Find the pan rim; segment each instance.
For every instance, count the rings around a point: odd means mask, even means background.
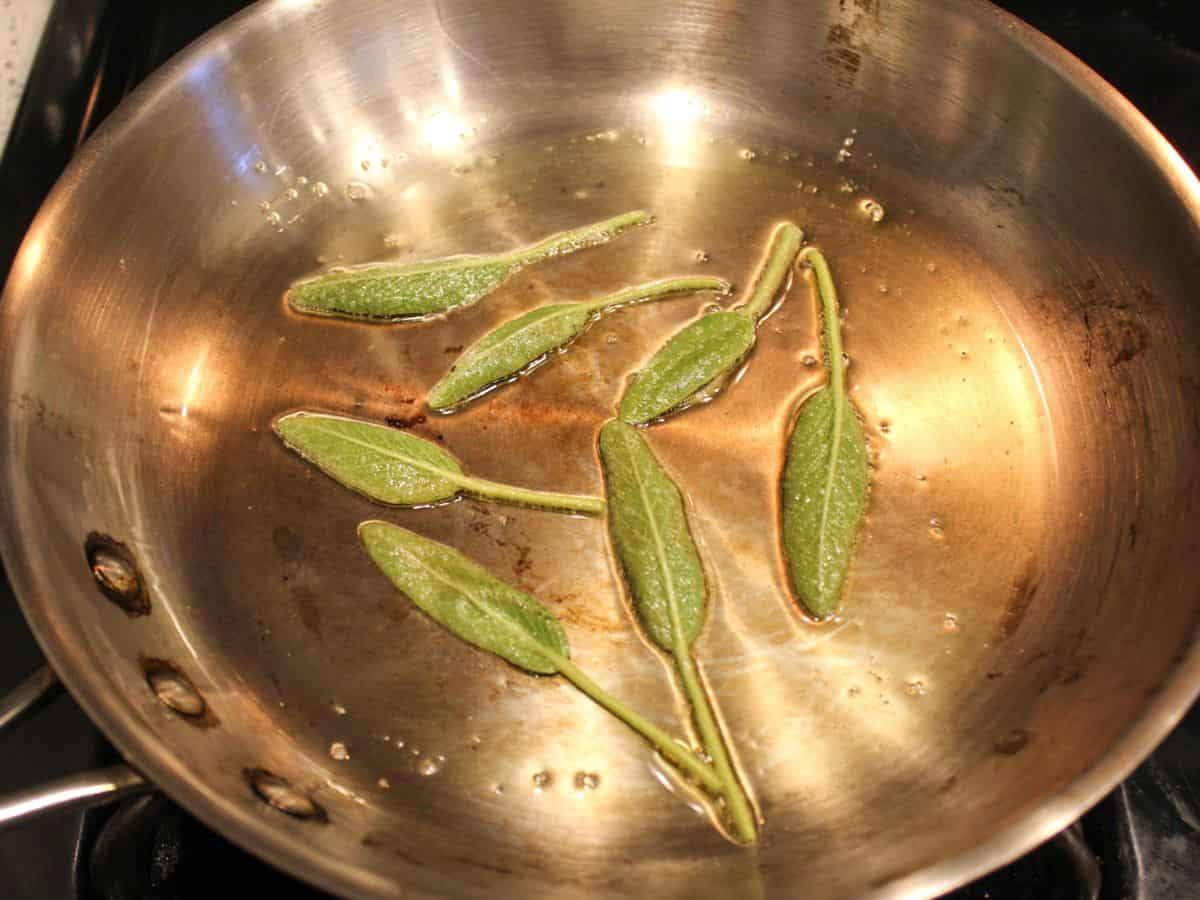
[[[84,676],[83,651],[72,651],[57,634],[47,610],[53,601],[38,595],[27,552],[12,536],[20,532],[6,495],[7,478],[0,480],[0,502],[6,527],[0,530],[0,550],[20,606],[46,658],[89,717],[128,761],[206,825],[255,855],[297,877],[333,893],[365,897],[401,895],[405,886],[338,858],[311,853],[302,833],[285,831],[277,820],[255,815],[250,807],[206,790],[202,779],[184,766],[150,728],[129,715],[123,704],[99,690]],[[1189,651],[1165,677],[1156,696],[1092,767],[1078,776],[1056,795],[1043,798],[973,847],[916,871],[900,873],[876,885],[865,895],[882,900],[933,897],[967,883],[1023,855],[1069,825],[1129,775],[1175,727],[1200,695],[1200,642],[1194,638]],[[1041,32],[986,0],[970,0],[956,8],[1017,44],[1075,90],[1100,108],[1154,164],[1173,188],[1200,234],[1200,181],[1172,145],[1138,109],[1090,67]],[[192,62],[250,25],[285,13],[295,0],[266,0],[240,12],[196,40],[149,77],[103,124],[55,185],[37,218],[57,207],[116,137],[132,126],[143,111],[170,97]],[[0,428],[0,457],[8,446],[7,432]],[[16,260],[28,250],[26,242]]]

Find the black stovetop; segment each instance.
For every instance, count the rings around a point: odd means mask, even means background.
[[[0,277],[5,276],[21,235],[76,146],[135,84],[189,41],[248,3],[235,0],[178,3],[174,0],[57,0],[11,136],[0,163]],[[317,898],[325,896],[280,874],[224,841],[161,796],[150,796],[108,810],[50,815],[0,835],[0,896],[10,900],[182,900],[211,897],[217,890],[241,889],[253,895]],[[1181,900],[1200,896],[1200,710],[1198,706],[1146,763],[1071,830],[1009,866],[948,896],[954,900],[1060,900]],[[1098,70],[1148,115],[1192,165],[1200,170],[1200,18],[1195,0],[1068,0],[1008,0],[1000,4],[1046,32]],[[70,772],[113,761],[115,753],[67,695],[19,728],[0,736],[0,794]],[[0,570],[0,633],[5,634],[5,652],[0,654],[0,694],[17,684],[40,664],[40,656]]]

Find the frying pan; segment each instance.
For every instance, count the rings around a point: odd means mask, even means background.
[[[1184,713],[1200,685],[1197,503],[1200,499],[1200,185],[1168,144],[1134,109],[1075,58],[983,2],[593,2],[273,0],[232,19],[177,57],[125,103],[72,163],[29,231],[0,304],[3,561],[51,667],[133,766],[75,778],[4,804],[8,820],[58,801],[139,788],[139,772],[216,830],[296,875],[343,895],[401,897],[928,897],[967,881],[1057,833],[1128,773]],[[600,522],[463,501],[437,510],[382,511],[307,468],[270,436],[273,416],[302,406],[385,420],[443,443],[483,477],[561,490],[599,491],[594,438],[631,372],[705,301],[678,300],[617,314],[550,365],[454,417],[428,415],[422,395],[462,345],[525,308],[695,269],[747,280],[772,224],[794,219],[829,256],[845,302],[852,391],[873,447],[872,501],[840,621],[808,623],[788,597],[774,526],[783,435],[795,404],[821,380],[809,282],[799,274],[738,382],[717,400],[650,431],[656,450],[685,491],[709,576],[712,610],[697,652],[765,826],[757,849],[734,847],[666,786],[646,746],[562,684],[522,674],[446,635],[391,589],[354,544],[356,522],[382,516],[453,545],[556,609],[581,665],[659,722],[680,722],[668,670],[631,626]],[[297,317],[280,300],[288,283],[332,265],[499,250],[637,206],[655,211],[658,223],[606,245],[523,271],[485,303],[429,323],[374,326]]]

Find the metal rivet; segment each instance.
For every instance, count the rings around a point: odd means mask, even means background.
[[[285,779],[263,769],[255,768],[245,770],[244,775],[255,794],[266,803],[277,810],[295,818],[327,822],[328,817],[323,808],[308,796],[295,788]]]
[[[206,701],[188,677],[173,664],[164,660],[152,659],[144,659],[143,666],[147,682],[159,701],[172,710],[186,717],[199,717],[204,715],[207,709]]]
[[[105,535],[94,532],[87,536],[84,548],[89,567],[97,585],[104,596],[133,617],[148,615],[151,611],[149,599],[144,587],[143,579],[131,553],[123,543]]]

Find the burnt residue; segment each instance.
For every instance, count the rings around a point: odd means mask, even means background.
[[[874,30],[879,27],[879,0],[840,0],[839,7],[842,21],[834,24],[828,29],[825,40],[826,47],[822,55],[824,62],[832,69],[836,83],[844,87],[852,87],[861,68],[864,54],[868,48],[869,42],[865,33],[869,29]]]
[[[1123,295],[1115,296],[1093,277],[1071,285],[1072,293],[1080,299],[1084,336],[1083,358],[1085,366],[1091,370],[1098,362],[1112,369],[1135,360],[1150,347],[1150,330],[1144,323],[1144,317],[1158,308],[1159,304],[1154,294],[1144,286],[1133,288],[1132,303]]]
[[[221,724],[200,691],[178,665],[165,659],[143,656],[139,661],[148,686],[157,699],[183,721],[200,728],[211,728]]]
[[[107,535],[93,531],[86,538],[84,547],[86,560],[96,585],[104,596],[132,618],[149,615],[151,611],[151,604],[145,582],[133,554],[125,544]]]
[[[1032,737],[1030,733],[1022,729],[1015,729],[992,741],[992,751],[998,754],[1011,756],[1020,753],[1028,744]]]
[[[427,417],[423,414],[416,414],[409,416],[387,416],[385,419],[386,424],[397,429],[408,429],[423,424],[427,421]]]
[[[323,605],[322,598],[314,591],[305,587],[295,587],[290,591],[290,596],[302,624],[307,631],[320,639],[323,631]],[[404,604],[392,604],[401,607]]]
[[[307,794],[297,789],[287,780],[265,769],[259,768],[248,768],[243,771],[243,775],[254,794],[261,800],[273,808],[294,818],[324,824],[330,821],[325,809]]]
[[[1012,636],[1019,628],[1035,598],[1042,578],[1035,558],[1030,557],[1012,584],[1005,611],[997,627],[996,641],[1003,641]]]
[[[280,559],[286,563],[299,561],[305,557],[305,546],[302,538],[292,529],[286,525],[279,525],[272,532],[272,543]]]
[[[823,53],[824,62],[834,70],[837,83],[845,87],[852,87],[862,64],[862,52],[851,29],[844,25],[836,24],[830,27],[826,37],[826,48]]]

